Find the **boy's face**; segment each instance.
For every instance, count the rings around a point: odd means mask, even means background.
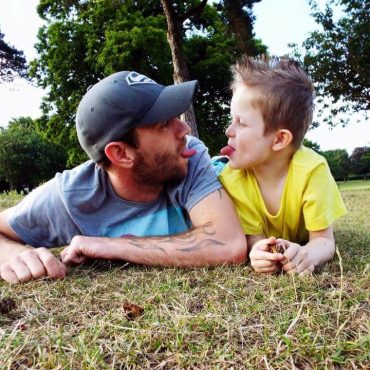
[[[264,123],[262,115],[259,109],[253,107],[251,103],[255,93],[254,89],[242,85],[238,85],[233,95],[231,103],[231,110],[232,122],[226,130],[226,135],[229,139],[228,144],[231,148],[229,156],[229,163],[231,167],[235,169],[252,168],[262,164],[270,158],[272,152],[271,148],[275,138],[275,133],[271,133],[264,135]]]

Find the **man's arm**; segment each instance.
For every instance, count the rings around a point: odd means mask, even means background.
[[[40,248],[36,249],[26,246],[9,225],[7,219],[12,209],[8,209],[0,213],[0,274],[1,278],[11,283],[16,283],[23,282],[43,277],[59,278],[64,277],[66,273],[66,266],[58,260],[50,251],[45,248]]]
[[[156,237],[104,238],[77,236],[73,238],[71,244],[62,253],[62,260],[66,263],[82,263],[86,258],[117,259],[148,265],[176,266],[183,267],[208,266],[243,263],[247,257],[247,243],[232,202],[224,190],[220,189],[210,194],[193,207],[190,212],[190,217],[194,228],[186,233],[170,236]]]

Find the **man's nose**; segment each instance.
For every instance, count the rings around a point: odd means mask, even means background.
[[[191,129],[189,125],[184,121],[180,120],[182,119],[177,119],[177,131],[176,129],[177,138],[179,138],[181,139],[186,135],[191,133]]]

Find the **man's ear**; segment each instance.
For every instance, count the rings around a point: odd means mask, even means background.
[[[134,148],[127,144],[123,142],[109,142],[105,147],[105,154],[112,164],[122,167],[130,168],[133,165],[135,156],[134,155]]]
[[[292,143],[293,136],[290,130],[284,129],[279,129],[275,137],[275,139],[273,143],[273,150],[278,151],[279,151],[285,148],[290,145],[291,141]]]

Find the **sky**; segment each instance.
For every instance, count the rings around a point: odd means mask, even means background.
[[[294,43],[301,44],[311,31],[319,28],[310,15],[310,9],[308,5],[308,0],[263,0],[255,5],[253,9],[256,19],[254,26],[256,37],[260,38],[264,44],[268,46],[270,54],[283,55],[289,52],[288,43]],[[40,0],[0,0],[0,31],[5,34],[5,41],[24,52],[28,62],[38,56],[33,46],[36,42],[38,29],[42,23],[36,12],[36,7]],[[350,116],[350,123],[344,128],[339,126],[331,130],[323,123],[317,128],[309,131],[306,137],[310,140],[319,144],[322,150],[345,149],[350,155],[355,147],[364,146],[370,146],[370,122],[366,121],[361,115]],[[41,99],[45,92],[21,79],[18,79],[11,84],[0,84],[0,99],[1,103],[0,116],[0,126],[5,126],[13,118],[24,116],[39,117]],[[326,0],[318,0],[322,7]],[[360,124],[356,121],[360,119]]]

